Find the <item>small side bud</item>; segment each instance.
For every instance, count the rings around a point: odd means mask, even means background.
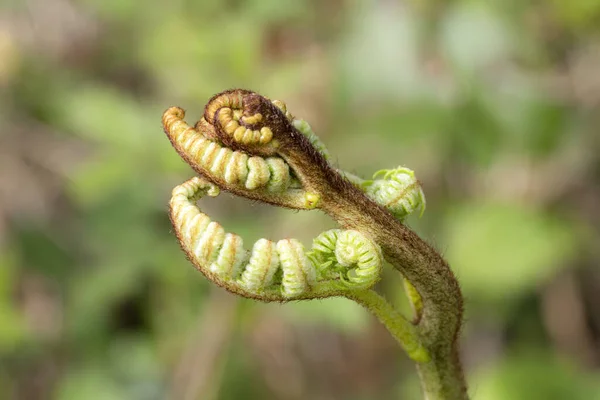
[[[311,193],[309,192],[304,195],[306,209],[311,209],[316,208],[319,204],[321,197],[319,194],[315,193]]]
[[[419,208],[422,216],[425,209],[426,203],[425,197],[420,183],[415,176],[414,171],[404,167],[399,167],[391,170],[382,170],[375,173],[372,181],[365,181],[362,185],[367,195],[379,204],[386,208],[397,218],[401,220],[405,218]],[[381,175],[383,179],[375,179]]]

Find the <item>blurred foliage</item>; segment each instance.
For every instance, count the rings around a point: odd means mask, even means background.
[[[462,284],[468,304],[462,349],[474,399],[600,399],[600,250],[600,137],[597,132],[600,98],[600,2],[587,0],[546,2],[443,0],[301,0],[284,3],[273,0],[134,1],[130,0],[10,0],[0,5],[0,340],[0,399],[371,399],[420,398],[414,368],[383,329],[357,306],[341,300],[283,305],[264,305],[236,299],[212,287],[188,264],[171,233],[165,207],[172,187],[192,175],[161,133],[160,118],[165,108],[177,104],[189,110],[189,121],[196,121],[207,98],[225,88],[244,87],[287,102],[294,114],[308,119],[342,167],[367,177],[377,169],[406,165],[418,172],[428,199],[428,212],[409,223],[445,253]],[[293,236],[309,244],[312,237],[334,224],[318,213],[293,213],[224,196],[220,202],[202,202],[208,213],[247,240]],[[380,289],[408,312],[398,277],[391,273]]]
[[[558,268],[572,258],[575,239],[571,228],[553,220],[548,216],[513,205],[474,204],[466,203],[462,208],[450,211],[445,242],[448,247],[447,256],[450,263],[457,266],[456,271],[464,291],[470,295],[473,302],[484,301],[496,302],[504,307],[511,302],[518,302],[520,297],[534,289],[537,285],[553,276]]]

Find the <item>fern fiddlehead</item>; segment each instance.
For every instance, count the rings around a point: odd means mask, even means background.
[[[184,121],[185,111],[178,107],[172,107],[165,111],[162,118],[163,128],[173,146],[185,161],[197,172],[217,185],[222,186],[239,195],[286,207],[298,209],[309,209],[317,207],[320,197],[317,193],[303,189],[286,161],[275,153],[281,142],[273,137],[273,129],[282,130],[290,129],[293,123],[303,129],[298,131],[325,151],[321,143],[305,121],[294,119],[283,102],[275,101],[271,102],[249,91],[237,89],[214,96],[207,104],[203,116],[193,128]],[[244,111],[244,96],[256,99],[255,108],[267,108],[267,112],[253,111]]]
[[[212,281],[219,283],[231,291],[260,300],[271,301],[286,301],[292,299],[342,295],[344,290],[370,289],[380,278],[382,266],[382,255],[378,245],[360,232],[349,230],[332,230],[324,232],[315,239],[312,252],[307,255],[302,244],[294,239],[285,239],[275,242],[265,239],[258,240],[249,252],[244,249],[242,237],[227,232],[199,209],[195,202],[205,195],[216,197],[219,193],[219,188],[198,176],[176,187],[173,191],[170,203],[170,215],[176,233],[185,252],[196,267]]]
[[[252,156],[242,151],[233,150],[210,138],[201,134],[195,129],[186,124],[183,120],[185,113],[181,108],[172,107],[163,114],[163,125],[173,143],[178,151],[186,156],[189,161],[215,180],[250,190],[262,188],[272,192],[282,192],[289,188],[292,180],[288,165],[279,157],[270,157]]]
[[[455,345],[462,316],[462,298],[454,276],[440,255],[400,222],[416,210],[424,210],[425,200],[421,186],[413,171],[403,167],[377,172],[370,181],[331,167],[327,150],[305,121],[295,118],[282,101],[272,101],[252,91],[237,89],[218,94],[209,100],[199,121],[192,127],[185,122],[183,108],[171,107],[163,114],[163,128],[176,151],[200,175],[176,187],[170,203],[171,219],[181,246],[190,260],[208,279],[234,293],[257,300],[282,302],[342,295],[366,307],[379,318],[412,358],[421,363],[420,374],[427,377],[426,393],[455,393],[459,399],[466,393]],[[296,239],[285,239],[275,242],[262,238],[247,251],[240,236],[227,232],[198,208],[196,201],[204,196],[217,196],[220,189],[248,198],[292,209],[321,209],[337,220],[345,229],[335,229],[319,234],[308,252]],[[405,277],[405,289],[415,310],[415,318],[410,323],[372,289],[380,279],[384,258]]]
[[[204,177],[193,178],[175,188],[170,203],[170,217],[181,245],[190,260],[207,278],[230,291],[246,297],[267,301],[283,301],[338,296],[357,297],[359,292],[371,289],[380,279],[383,261],[382,251],[377,244],[359,231],[334,229],[322,233],[314,240],[311,251],[305,252],[303,245],[295,239],[286,239],[275,242],[265,239],[257,241],[250,252],[244,249],[242,237],[226,231],[199,209],[195,202],[205,195],[213,197],[219,195],[219,186],[251,198],[255,195],[274,197],[279,205],[295,208],[312,208],[318,206],[319,194],[303,191],[300,180],[283,157],[276,154],[283,141],[272,133],[291,128],[293,134],[300,135],[328,162],[328,151],[307,122],[294,117],[283,102],[260,98],[256,101],[254,93],[246,90],[233,90],[216,95],[207,103],[202,118],[192,128],[183,120],[185,113],[180,107],[170,107],[163,115],[163,127],[172,144],[185,161]],[[395,214],[403,206],[405,215],[413,211],[401,199],[407,195],[407,188],[397,182],[399,174],[412,171],[400,168],[396,173],[385,173],[383,180],[365,181],[355,176],[354,183],[369,196]],[[419,346],[405,338],[403,344],[414,357],[425,357]],[[385,194],[398,199],[394,202],[387,202]],[[419,186],[413,183],[409,190]]]

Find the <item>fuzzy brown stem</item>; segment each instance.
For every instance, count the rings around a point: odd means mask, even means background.
[[[267,99],[254,92],[236,89],[214,96],[207,106],[200,127],[205,136],[218,139],[227,144],[251,154],[266,156],[276,155],[283,158],[294,172],[305,192],[320,195],[318,206],[346,229],[354,229],[368,235],[381,247],[385,259],[397,269],[414,287],[422,299],[422,313],[415,326],[422,344],[429,354],[431,361],[417,364],[426,400],[458,400],[467,399],[466,385],[458,355],[458,337],[463,317],[463,304],[461,292],[456,279],[446,262],[437,251],[399,221],[386,209],[369,198],[359,189],[329,165],[321,153],[311,144],[310,140],[293,126],[287,114]],[[232,126],[238,123],[230,121],[232,113],[241,111],[254,130],[268,127],[273,134],[272,140],[257,144],[253,141],[231,137]],[[288,207],[303,208],[268,195],[259,196],[253,191],[233,191],[237,194]],[[222,182],[214,182],[225,189],[231,190]],[[202,175],[208,172],[198,169]]]
[[[418,235],[395,218],[384,208],[373,201],[330,166],[318,152],[310,150],[305,146],[297,144],[280,149],[280,153],[296,171],[302,171],[303,185],[321,194],[321,208],[344,228],[358,230],[369,235],[381,246],[385,259],[406,277],[421,295],[423,303],[423,313],[418,323],[417,328],[425,346],[431,355],[433,361],[419,364],[418,369],[427,400],[439,399],[450,400],[467,399],[466,385],[458,355],[458,337],[462,321],[463,309],[462,295],[457,280],[446,262],[437,251],[423,240]]]

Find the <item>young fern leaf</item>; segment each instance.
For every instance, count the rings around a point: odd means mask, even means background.
[[[380,279],[383,261],[379,246],[360,232],[351,230],[334,230],[323,233],[315,241],[313,251],[307,255],[302,244],[294,239],[285,239],[275,242],[265,239],[258,240],[249,253],[244,249],[242,237],[227,232],[199,209],[195,202],[205,195],[218,196],[219,188],[201,177],[195,177],[174,188],[170,204],[170,214],[172,222],[183,249],[196,267],[209,279],[233,292],[249,297],[267,301],[287,301],[293,299],[344,295],[348,291],[369,289]],[[327,247],[320,245],[322,237],[328,237]]]
[[[272,141],[273,133],[269,126],[262,125],[263,120],[263,116],[259,111],[250,115],[244,113],[243,102],[243,95],[248,95],[253,93],[249,91],[238,90],[222,93],[212,98],[205,109],[203,120],[201,120],[202,125],[206,122],[212,125],[221,132],[228,136],[232,141],[245,145],[265,145]]]
[[[234,293],[258,300],[283,302],[343,295],[368,308],[388,329],[413,360],[417,361],[424,393],[428,399],[467,399],[466,388],[458,355],[457,341],[463,313],[461,292],[454,275],[439,253],[401,223],[412,212],[425,209],[425,198],[420,184],[412,170],[402,167],[377,172],[370,181],[331,167],[327,150],[306,122],[293,116],[282,101],[270,100],[252,91],[235,89],[218,94],[210,99],[200,120],[192,128],[183,120],[185,113],[181,108],[171,107],[163,114],[163,128],[173,146],[181,156],[201,177],[196,177],[174,188],[170,204],[170,217],[182,248],[190,260],[209,280]],[[244,249],[242,237],[226,231],[198,208],[196,201],[204,196],[217,196],[220,188],[244,197],[279,206],[305,210],[319,208],[338,221],[345,230],[335,229],[324,232],[313,241],[312,249],[306,252],[302,244],[293,238],[275,242],[265,239],[258,240],[249,252]],[[411,323],[371,288],[380,280],[384,258],[405,277],[405,288],[416,315]]]
[[[425,197],[419,181],[415,177],[414,171],[404,167],[399,167],[391,170],[381,170],[376,172],[373,176],[373,180],[364,183],[364,189],[367,195],[390,211],[397,218],[401,220],[419,208],[421,217],[426,207]],[[382,179],[377,179],[378,176],[382,176]]]
[[[171,107],[163,114],[163,125],[170,139],[178,151],[186,156],[192,162],[212,177],[229,185],[238,186],[248,190],[263,188],[271,192],[283,192],[290,186],[292,179],[287,163],[278,157],[270,157],[250,156],[244,152],[232,150],[216,141],[209,139],[195,129],[186,124],[183,120],[185,113],[180,107]]]
[[[333,229],[322,233],[314,239],[312,251],[308,255],[318,269],[321,276],[330,279],[339,279],[339,286],[354,289],[366,289],[372,287],[379,278],[383,258],[379,246],[369,240],[365,240],[363,235],[356,231],[350,230]],[[349,271],[348,267],[356,264],[356,268]]]
[[[327,152],[324,146],[312,131],[306,122],[296,119],[288,112],[284,103],[276,100],[272,102],[250,91],[238,89],[224,92],[213,97],[207,104],[202,119],[192,128],[184,122],[185,111],[178,107],[170,107],[163,115],[163,128],[172,144],[185,161],[197,172],[216,184],[240,195],[280,206],[298,209],[312,209],[319,205],[321,195],[310,190],[303,190],[298,178],[283,157],[276,154],[281,145],[281,138],[285,139],[289,131],[295,131],[305,136],[325,157]],[[273,137],[277,131],[280,138]]]
[[[426,207],[426,200],[420,182],[417,180],[413,171],[405,167],[398,167],[390,170],[380,170],[375,173],[372,180],[364,180],[357,176],[344,171],[341,172],[345,177],[374,201],[382,206],[392,213],[396,218],[402,221],[410,214],[419,209],[421,217]]]

